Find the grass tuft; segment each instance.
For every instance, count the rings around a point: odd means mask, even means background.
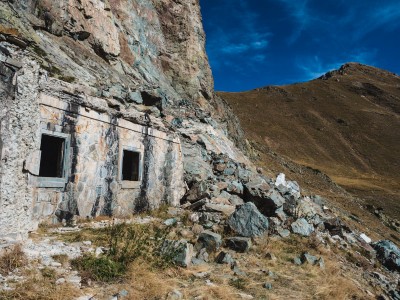
[[[20,245],[16,245],[6,250],[5,253],[0,256],[0,273],[4,275],[6,275],[16,269],[26,265],[27,264],[27,260],[25,255],[23,251],[22,250]]]

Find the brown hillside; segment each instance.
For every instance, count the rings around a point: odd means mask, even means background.
[[[271,150],[299,164],[318,169],[327,174],[337,183],[368,203],[384,207],[386,211],[395,217],[400,216],[400,88],[400,77],[392,73],[372,67],[350,62],[342,66],[339,70],[330,72],[318,79],[303,83],[284,86],[271,86],[242,93],[219,93],[232,107],[239,118],[249,138],[267,147]]]

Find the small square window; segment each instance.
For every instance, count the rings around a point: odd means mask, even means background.
[[[59,137],[43,134],[41,141],[41,156],[39,173],[39,177],[56,178],[62,178],[63,174],[65,149],[65,139]]]
[[[140,153],[138,152],[131,151],[127,150],[123,150],[122,167],[122,180],[125,181],[139,181],[140,179]]]

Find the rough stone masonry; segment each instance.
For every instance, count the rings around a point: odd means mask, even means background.
[[[126,216],[136,212],[155,208],[163,204],[178,205],[188,187],[213,177],[210,153],[224,153],[233,160],[252,166],[232,140],[241,146],[245,144],[235,117],[230,117],[225,103],[213,95],[213,81],[205,50],[205,40],[198,1],[183,2],[178,0],[80,1],[65,1],[29,0],[0,2],[0,154],[0,239],[22,239],[43,220],[54,222],[71,219],[75,216],[84,218],[102,215]]]

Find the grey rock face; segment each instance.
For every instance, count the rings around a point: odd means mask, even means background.
[[[300,218],[291,224],[291,227],[293,232],[304,236],[308,236],[314,231],[314,227],[307,222],[304,218]]]
[[[222,243],[221,235],[218,234],[208,230],[206,230],[199,235],[197,242],[195,246],[197,250],[199,250],[203,248],[207,249],[208,252],[214,252],[219,249]]]
[[[268,220],[265,216],[260,213],[254,203],[250,202],[237,207],[235,212],[230,216],[227,222],[231,229],[241,236],[246,237],[250,237],[259,236],[265,233],[268,229]]]
[[[388,240],[381,240],[383,241],[376,242],[373,246],[377,253],[377,257],[382,264],[387,268],[392,271],[395,271],[400,272],[400,251],[398,247],[392,242]]]
[[[267,216],[271,217],[276,215],[276,211],[283,206],[285,202],[285,198],[281,196],[278,190],[271,188],[269,184],[260,176],[259,176],[244,185],[244,198],[246,202],[253,202],[262,213]]]
[[[251,240],[250,238],[240,237],[234,237],[226,239],[225,243],[227,247],[238,252],[246,252],[250,249],[252,245]]]

